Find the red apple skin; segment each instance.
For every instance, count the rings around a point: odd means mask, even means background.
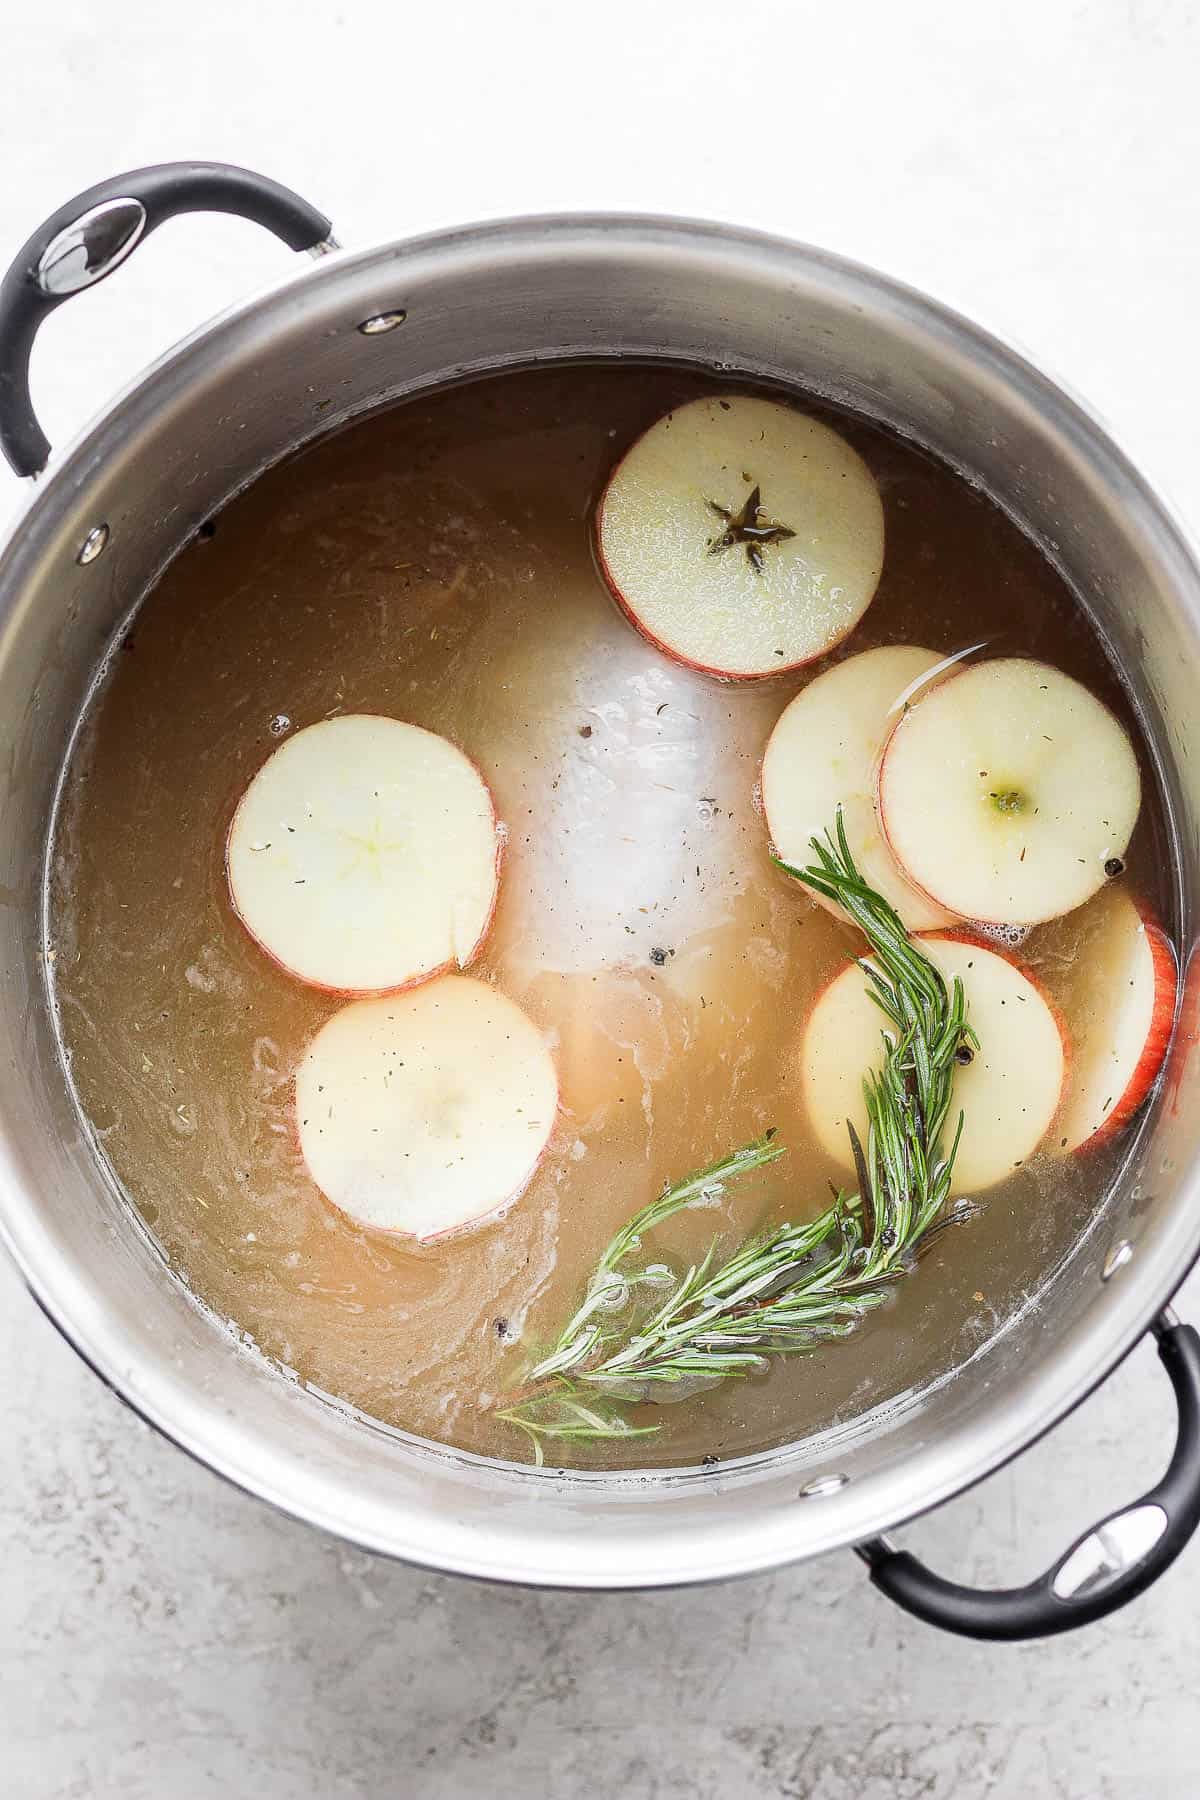
[[[1010,952],[975,931],[955,926],[928,932],[909,934],[910,941],[916,944],[940,941],[953,942],[997,957],[1024,976],[1043,1001],[1057,1029],[1061,1048],[1062,1065],[1059,1088],[1049,1122],[1042,1137],[1028,1154],[1030,1159],[1044,1149],[1052,1137],[1054,1119],[1061,1107],[1068,1091],[1071,1056],[1070,1036],[1062,1013],[1037,976]],[[816,1007],[826,992],[857,959],[851,958],[820,984],[805,1013],[805,1030]],[[943,1142],[946,1148],[954,1133],[951,1128]],[[885,1022],[881,1012],[881,1031]],[[970,1017],[968,995],[968,1023]]]
[[[1070,1035],[1062,1012],[1033,971],[1012,954],[970,929],[953,927],[935,931],[910,935],[910,941],[918,943],[937,940],[956,942],[994,954],[1018,969],[1043,1000],[1057,1027],[1062,1046],[1063,1067],[1056,1109],[1060,1108],[1068,1090],[1071,1056]],[[856,959],[852,959],[837,969],[822,982],[812,997],[805,1015],[806,1023],[829,987],[845,973],[845,969]],[[1052,1124],[1047,1133],[1048,1138],[1053,1128]],[[884,1021],[881,1013],[881,1030]]]
[[[894,842],[888,829],[886,811],[883,804],[881,782],[883,766],[894,728],[880,757],[875,779],[875,815],[885,843],[895,865],[909,885],[929,903],[946,911],[954,910],[945,907],[944,903],[919,882],[899,856]],[[980,920],[983,924],[1003,925],[1005,921]],[[987,948],[995,947],[988,943]]]
[[[460,962],[452,958],[427,971],[421,972],[396,985],[383,989],[372,988],[360,989],[336,987],[301,976],[258,939],[246,923],[237,905],[230,876],[229,861],[229,845],[241,800],[250,786],[248,781],[232,810],[226,832],[222,859],[226,893],[232,913],[255,949],[287,976],[316,991],[348,999],[384,998],[408,991],[440,976],[468,967],[478,956],[492,928],[498,904],[504,845],[492,790],[475,760],[455,745],[476,773],[487,796],[495,841],[494,873],[495,879],[491,904],[478,936],[465,960]],[[389,715],[364,714],[360,716],[385,718]]]
[[[1197,1045],[1200,1040],[1200,966],[1194,950],[1185,968],[1177,968],[1178,1014],[1175,1029],[1175,1040],[1178,1050],[1167,1084],[1171,1117],[1178,1117],[1182,1109],[1185,1080]]]
[[[643,639],[676,664],[711,678],[734,684],[768,681],[811,666],[830,654],[851,636],[862,618],[811,656],[789,663],[782,663],[768,670],[749,672],[731,672],[698,663],[656,637],[641,621],[620,590],[610,572],[602,549],[602,520],[609,489],[624,460],[624,455],[611,472],[593,515],[592,541],[594,558],[602,580],[619,610]]]
[[[888,827],[882,792],[882,781],[884,766],[895,732],[903,722],[903,715],[893,728],[880,756],[875,781],[875,811],[879,826],[894,862],[908,883],[932,904],[948,911],[953,911],[945,902],[918,882],[898,853]],[[1093,694],[1092,698],[1108,712],[1114,723],[1122,732],[1126,731],[1113,709]],[[1010,924],[1010,920],[978,918],[977,923],[1000,927]],[[947,680],[955,678],[951,674]]]
[[[1145,928],[1146,942],[1151,953],[1154,994],[1150,1025],[1144,1045],[1123,1092],[1114,1104],[1102,1125],[1075,1147],[1072,1155],[1085,1155],[1095,1148],[1112,1140],[1131,1120],[1146,1098],[1159,1072],[1169,1047],[1174,1023],[1178,988],[1178,971],[1172,944],[1163,929],[1141,904],[1134,901]]]
[[[296,1149],[306,1177],[312,1184],[324,1204],[340,1216],[351,1229],[372,1234],[398,1242],[411,1243],[424,1247],[446,1243],[454,1238],[493,1222],[520,1198],[528,1189],[557,1136],[557,1125],[523,1179],[511,1193],[484,1212],[438,1233],[422,1237],[416,1234],[367,1224],[332,1201],[316,1183],[307,1166],[300,1143],[299,1127],[293,1094],[291,1113]]]
[[[407,1237],[421,1246],[444,1244],[458,1236],[493,1222],[511,1206],[516,1203],[527,1190],[558,1136],[558,1115],[561,1110],[561,1091],[556,1088],[556,1122],[542,1148],[538,1153],[525,1176],[512,1192],[486,1212],[440,1232],[423,1237],[397,1232],[383,1232],[385,1236],[400,1238]]]
[[[881,752],[875,775],[874,809],[878,824],[888,850],[897,869],[912,888],[930,904],[946,911],[953,911],[918,881],[900,857],[895,844],[888,829],[887,818],[882,795],[882,775],[889,748],[898,726],[902,721],[902,716],[893,728]],[[967,941],[978,942],[982,947],[996,948],[982,939],[977,939],[968,934]],[[997,920],[980,920],[983,924],[1002,925],[1007,921]]]
[[[984,935],[969,928],[954,928],[919,934],[915,941],[942,939],[984,950],[999,957],[1018,970],[1037,992],[1051,1015],[1057,1027],[1062,1046],[1063,1064],[1058,1103],[1060,1108],[1068,1090],[1072,1054],[1071,1039],[1067,1023],[1062,1011],[1033,970],[1011,952],[991,941]],[[1053,1127],[1046,1132],[1048,1138]],[[968,1020],[969,1024],[969,999],[968,995]]]
[[[525,1176],[512,1192],[482,1213],[445,1230],[425,1237],[412,1233],[370,1225],[346,1211],[326,1195],[312,1175],[303,1152],[294,1075],[291,1082],[288,1112],[294,1151],[307,1179],[325,1204],[353,1230],[377,1235],[391,1240],[423,1246],[444,1243],[457,1236],[492,1222],[525,1193],[558,1138],[562,1108],[561,1085],[556,1067],[555,1123]],[[372,992],[363,998],[387,998]]]
[[[555,1140],[558,1128],[557,1123],[522,1180],[510,1194],[483,1212],[443,1231],[422,1237],[412,1233],[368,1225],[332,1202],[318,1186],[317,1190],[325,1203],[333,1208],[354,1229],[373,1233],[388,1239],[416,1244],[422,1247],[444,1244],[459,1236],[493,1222],[519,1200],[529,1187]],[[561,1104],[556,1099],[556,1113]]]
[[[876,776],[875,813],[885,840],[886,847],[891,855],[897,871],[904,881],[912,888],[914,893],[921,896],[944,913],[950,913],[951,910],[935,899],[915,883],[897,857],[884,828],[878,796],[878,770]],[[762,797],[764,792],[763,777],[766,749],[758,761],[755,784],[752,790],[751,799],[754,810],[762,820],[767,829],[769,841],[773,845],[770,832],[770,823]],[[830,911],[830,903],[821,900],[810,890],[806,890],[814,905],[823,905]],[[849,922],[849,916],[838,906],[833,912],[833,916],[840,918],[845,922]],[[937,677],[932,686],[939,685],[941,681],[950,678],[948,674]],[[951,933],[952,927],[943,927],[940,934],[946,935]],[[846,639],[840,639],[831,649],[836,649]],[[938,932],[931,931],[920,935],[937,936]],[[752,677],[748,679],[766,679],[769,677]],[[809,665],[792,665],[793,669]],[[882,764],[882,754],[879,762]],[[814,997],[813,1005],[818,995]],[[824,985],[820,991],[824,992]],[[845,635],[851,636],[852,632]]]

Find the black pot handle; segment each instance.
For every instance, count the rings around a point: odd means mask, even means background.
[[[70,200],[39,227],[20,250],[0,283],[0,450],[19,476],[35,475],[45,467],[51,449],[31,404],[28,376],[31,348],[42,321],[67,299],[109,275],[152,230],[177,214],[198,211],[230,212],[263,225],[296,251],[333,247],[330,220],[290,190],[255,172],[220,163],[176,162],[134,170],[99,183]]]
[[[858,1546],[875,1586],[903,1609],[930,1624],[963,1636],[992,1641],[1013,1641],[1050,1636],[1097,1621],[1142,1593],[1172,1564],[1200,1524],[1200,1337],[1192,1326],[1178,1323],[1167,1308],[1153,1324],[1159,1355],[1171,1381],[1178,1408],[1178,1435],[1171,1461],[1160,1482],[1136,1502],[1112,1514],[1080,1537],[1050,1571],[1024,1587],[998,1590],[972,1589],[944,1579],[882,1537]]]

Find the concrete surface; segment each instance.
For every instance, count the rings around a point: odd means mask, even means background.
[[[1041,1800],[1190,1800],[1199,1792],[1200,1549],[1193,1547],[1158,1588],[1111,1623],[1051,1644],[993,1650],[936,1638],[876,1599],[850,1555],[722,1589],[648,1597],[543,1596],[464,1584],[369,1561],[238,1496],[150,1435],[77,1363],[5,1269],[0,1270],[0,1792],[14,1800],[350,1800],[621,1794],[629,1800]],[[0,114],[0,258],[66,196],[108,172],[173,156],[213,156],[261,166],[326,205],[350,244],[480,215],[575,205],[631,206],[723,216],[823,241],[905,276],[1024,341],[1095,402],[1194,524],[1200,522],[1200,455],[1197,450],[1200,111],[1194,106],[1200,24],[1189,0],[1013,0],[998,6],[618,1],[590,9],[522,0],[430,6],[211,0],[200,10],[58,0],[7,19]],[[1017,1466],[904,1535],[948,1571],[992,1582],[1026,1577],[1099,1511],[1145,1486],[1164,1460],[1172,1422],[1164,1381],[1144,1346],[1097,1397]],[[193,218],[159,234],[116,280],[53,319],[35,358],[35,391],[52,437],[60,439],[156,349],[281,265],[282,251],[245,224]],[[1196,1281],[1179,1306],[1200,1317]]]

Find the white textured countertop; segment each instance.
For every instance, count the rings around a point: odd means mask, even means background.
[[[876,1598],[852,1555],[717,1589],[646,1597],[542,1595],[457,1582],[375,1562],[268,1512],[157,1440],[86,1371],[0,1266],[0,1791],[14,1800],[350,1800],[474,1800],[615,1793],[627,1800],[1192,1800],[1200,1790],[1200,1547],[1193,1546],[1156,1590],[1106,1624],[1049,1644],[990,1649],[934,1636]],[[537,0],[449,0],[442,6],[213,0],[187,12],[139,1],[51,0],[5,21],[0,264],[44,214],[99,177],[145,162],[195,155],[250,164],[296,187],[330,212],[348,245],[480,216],[563,207],[623,207],[724,217],[821,242],[905,277],[1026,344],[1096,405],[1193,524],[1200,524],[1198,219],[1200,20],[1188,0],[1018,0],[985,9],[954,0],[898,5],[619,0],[588,9]],[[1025,1579],[1096,1515],[1148,1485],[1166,1459],[1174,1413],[1153,1353],[1143,1345],[1103,1391],[1016,1466],[903,1535],[947,1572],[985,1583]],[[287,262],[281,247],[245,223],[196,217],[164,229],[115,280],[53,318],[37,345],[34,394],[51,437],[58,442],[151,354]],[[17,503],[18,484],[0,479],[0,513]],[[1200,1281],[1178,1303],[1200,1318]]]

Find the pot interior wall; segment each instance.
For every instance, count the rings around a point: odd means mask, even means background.
[[[37,1295],[101,1372],[177,1440],[265,1496],[369,1545],[472,1572],[594,1584],[651,1583],[739,1571],[852,1540],[935,1501],[1014,1450],[1101,1375],[1179,1280],[1197,1248],[1200,1218],[1189,1197],[1200,1122],[1191,1029],[1180,1033],[1163,1092],[1095,1226],[1047,1288],[1043,1268],[1015,1271],[1029,1304],[1011,1327],[949,1380],[853,1420],[816,1442],[710,1477],[557,1479],[485,1465],[406,1442],[305,1393],[230,1339],[165,1273],[153,1243],[102,1179],[69,1101],[44,1003],[39,955],[42,858],[57,778],[86,692],[119,621],[198,526],[269,463],[335,423],[410,391],[508,364],[571,356],[667,356],[797,383],[899,428],[984,486],[1053,557],[1095,619],[1141,711],[1179,830],[1178,942],[1193,943],[1200,787],[1192,743],[1197,653],[1197,569],[1161,508],[1096,427],[1025,363],[926,301],[821,254],[705,228],[597,220],[503,226],[330,260],[221,321],[164,361],[61,460],[0,560],[0,997],[0,1219]],[[833,1468],[850,1478],[834,1495],[797,1504],[800,1483]],[[85,567],[75,559],[88,531],[106,524],[107,550]],[[397,308],[408,314],[397,330],[365,336],[360,321]],[[1111,1247],[1127,1238],[1135,1253],[1111,1282],[1100,1277]]]

